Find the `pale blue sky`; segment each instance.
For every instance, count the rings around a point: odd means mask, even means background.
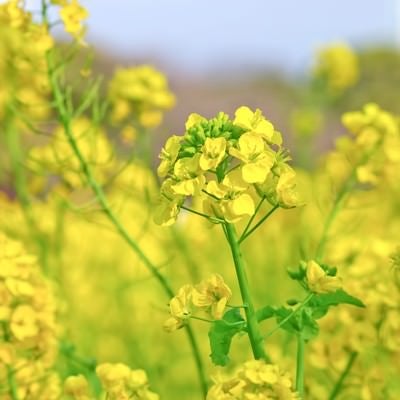
[[[261,67],[265,65],[284,65],[287,70],[303,69],[318,46],[335,41],[346,41],[355,46],[364,46],[370,43],[395,43],[396,31],[396,5],[400,0],[298,0],[138,0],[81,0],[90,12],[88,38],[91,43],[104,46],[109,50],[133,58],[146,56],[151,63],[152,58],[179,69],[203,72],[218,68],[240,69]],[[29,5],[37,5],[39,0],[28,0]]]

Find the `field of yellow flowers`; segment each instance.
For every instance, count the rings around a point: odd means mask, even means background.
[[[75,63],[85,45],[87,10],[76,0],[42,0],[40,16],[31,14],[20,0],[7,0],[0,5],[0,400],[155,400],[159,399],[256,400],[400,400],[400,118],[369,99],[357,110],[349,110],[341,116],[342,131],[333,148],[313,163],[311,150],[332,104],[339,104],[344,93],[351,91],[361,75],[357,56],[346,44],[337,44],[320,51],[298,107],[287,116],[295,133],[293,158],[283,142],[286,137],[262,111],[239,104],[232,116],[221,111],[210,119],[194,112],[181,122],[181,134],[171,134],[159,152],[159,164],[154,168],[151,158],[152,130],[162,124],[164,114],[176,104],[165,75],[148,65],[117,69],[109,83],[94,75],[86,60],[77,71]],[[61,22],[71,39],[67,45],[57,45],[51,29]]]

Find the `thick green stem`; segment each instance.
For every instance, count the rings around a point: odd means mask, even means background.
[[[103,189],[96,179],[89,164],[83,155],[78,146],[72,131],[71,124],[72,116],[65,104],[63,93],[55,73],[52,66],[51,54],[48,53],[47,58],[50,83],[55,102],[56,109],[58,113],[59,120],[63,126],[65,135],[70,146],[79,162],[82,171],[87,182],[95,194],[98,202],[101,206],[102,210],[116,229],[119,234],[157,280],[169,298],[173,297],[174,293],[168,282],[158,269],[145,254],[137,243],[130,235],[126,229],[112,209],[110,205]],[[205,376],[199,349],[194,334],[191,327],[188,324],[185,329],[190,343],[198,374],[203,395],[205,398],[207,393],[207,380]]]
[[[263,338],[259,329],[255,309],[252,300],[244,263],[239,244],[236,231],[232,224],[226,223],[226,231],[228,240],[231,250],[241,294],[247,321],[247,329],[253,353],[255,359],[263,359],[269,362],[271,362],[264,349],[263,342]]]
[[[358,353],[354,351],[350,353],[350,356],[347,364],[341,375],[335,385],[330,396],[329,395],[329,400],[334,400],[340,392],[343,387],[344,382],[350,371],[357,357]]]
[[[301,400],[302,399],[304,398],[304,371],[305,349],[305,341],[301,333],[299,333],[297,337],[297,349],[296,382],[296,389],[299,394]]]

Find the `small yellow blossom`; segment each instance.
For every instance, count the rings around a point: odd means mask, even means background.
[[[232,294],[231,290],[225,283],[222,277],[218,274],[213,274],[212,276],[195,287],[192,293],[192,298],[193,304],[197,307],[210,309],[211,316],[215,319],[221,319],[226,306]]]
[[[293,390],[291,380],[287,374],[282,372],[277,365],[267,364],[263,361],[257,360],[247,362],[240,366],[231,378],[217,377],[214,379],[215,383],[209,390],[207,396],[207,400],[267,400],[271,399],[290,400],[300,400],[299,395]]]
[[[177,161],[174,166],[174,174],[177,180],[175,184],[171,185],[171,189],[178,195],[186,195],[186,196],[199,194],[205,183],[205,179],[204,175],[200,172],[200,168],[199,163],[200,156],[201,155],[197,154],[193,157],[188,157],[182,158]]]
[[[306,273],[307,283],[310,290],[315,293],[326,293],[333,292],[343,287],[339,278],[335,276],[328,276],[324,270],[316,261],[310,260],[307,264]]]
[[[204,121],[206,121],[206,119],[202,116],[196,113],[191,113],[193,114],[190,114],[186,121],[185,126],[186,130],[188,130],[195,125]]]
[[[251,111],[248,107],[242,106],[236,110],[235,114],[235,118],[232,124],[239,126],[244,129],[248,132],[252,132],[264,138],[269,142],[273,138],[274,132],[274,128],[272,124],[263,117],[261,110],[257,109],[255,112]]]
[[[172,135],[167,141],[165,145],[162,149],[159,158],[161,159],[161,163],[158,167],[157,172],[160,177],[165,177],[175,162],[177,158],[180,148],[180,143],[182,139],[180,136]]]
[[[60,16],[64,24],[66,32],[70,33],[73,37],[79,40],[83,37],[85,30],[81,23],[88,17],[88,13],[86,9],[79,4],[78,0],[71,0],[71,2],[65,5],[63,5],[60,11]]]
[[[218,166],[223,159],[225,155],[226,147],[226,139],[222,137],[220,138],[207,138],[202,148],[202,153],[199,162],[200,168],[205,171],[209,170],[214,169]]]
[[[71,376],[67,378],[64,384],[64,390],[65,394],[72,396],[76,400],[92,400],[90,393],[89,385],[86,379],[82,374],[77,376]]]
[[[16,308],[11,317],[11,321],[10,328],[12,333],[18,340],[22,340],[36,336],[39,332],[39,328],[37,319],[37,315],[35,311],[31,306],[27,305],[21,305]]]
[[[121,363],[113,364],[108,363],[104,363],[97,366],[96,373],[100,379],[104,389],[109,392],[113,392],[120,387],[124,385],[124,380],[129,377],[130,373],[129,367]]]
[[[226,175],[222,183],[219,183],[213,180],[208,183],[205,191],[214,197],[207,196],[203,206],[212,214],[216,214],[216,216],[224,219],[229,222],[236,222],[246,216],[252,216],[255,211],[254,201],[247,191],[248,189],[248,185],[242,178],[241,172],[238,170],[234,170]]]
[[[275,161],[275,156],[273,152],[267,149],[262,138],[251,133],[245,133],[240,138],[238,144],[238,149],[231,147],[229,151],[230,155],[234,156],[244,162],[242,170],[243,179],[249,183],[261,183],[265,181]]]
[[[291,208],[299,206],[301,203],[298,192],[296,186],[296,174],[294,170],[286,165],[286,168],[283,168],[280,175],[277,183],[276,190],[277,198],[279,206],[285,208]]]
[[[182,320],[190,319],[192,312],[192,299],[193,287],[190,285],[184,285],[178,292],[178,294],[170,300],[169,306],[170,308],[170,314],[174,317],[178,318]]]
[[[187,320],[191,317],[192,313],[193,304],[192,302],[193,286],[189,285],[185,285],[180,288],[177,295],[171,299],[169,304],[170,312],[171,317],[166,320],[163,327],[167,332],[171,332],[176,330],[182,328]]]
[[[359,70],[358,59],[356,55],[348,45],[343,43],[340,43],[319,51],[317,62],[314,71],[315,77],[325,79],[329,90],[335,94],[340,93],[356,84],[359,78]]]

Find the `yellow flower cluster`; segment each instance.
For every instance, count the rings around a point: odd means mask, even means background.
[[[4,400],[12,398],[27,399],[42,399],[55,400],[59,398],[61,392],[59,378],[53,370],[58,349],[56,316],[56,306],[50,285],[41,274],[34,257],[26,253],[23,247],[19,242],[12,240],[1,234],[0,239],[0,327],[1,331],[0,340],[0,384],[1,390],[0,399]]]
[[[207,400],[268,400],[272,399],[287,400],[299,400],[300,398],[292,388],[292,383],[288,374],[282,372],[277,365],[267,364],[263,361],[259,360],[253,360],[245,363],[237,370],[232,378],[225,378],[217,377],[214,384],[207,393]]]
[[[49,106],[47,100],[49,92],[45,54],[54,44],[52,37],[48,33],[46,26],[33,22],[31,14],[23,9],[23,1],[11,0],[0,5],[0,121],[6,117],[7,112],[11,107],[18,108],[18,113],[32,121],[45,119],[49,114]]]
[[[29,159],[31,168],[42,176],[53,174],[62,179],[63,183],[70,188],[83,187],[86,183],[86,178],[82,176],[82,171],[81,166],[72,149],[68,141],[64,132],[64,127],[58,126],[55,130],[48,143],[42,146],[33,147],[30,152]],[[76,140],[79,149],[93,169],[99,182],[104,182],[110,170],[114,164],[113,151],[104,131],[100,127],[94,126],[91,121],[83,117],[72,120],[71,129],[72,133]]]
[[[265,198],[273,205],[288,208],[299,205],[296,189],[295,171],[286,163],[289,159],[286,152],[282,147],[282,139],[280,134],[258,109],[254,112],[247,107],[243,106],[236,110],[234,121],[230,120],[228,114],[220,113],[214,118],[209,120],[197,114],[191,114],[186,123],[186,133],[182,136],[173,136],[168,139],[160,154],[161,163],[158,168],[159,176],[165,178],[161,188],[161,198],[155,217],[157,223],[166,226],[174,223],[185,200],[190,196],[202,203],[202,211],[213,220],[223,219],[228,222],[235,222],[254,215],[256,199]]]
[[[85,33],[85,28],[81,22],[88,18],[88,11],[76,0],[53,0],[52,3],[61,6],[60,11],[60,16],[62,21],[64,25],[65,31],[71,34],[77,41],[82,41]]]
[[[110,101],[112,109],[111,114],[111,120],[115,123],[133,123],[146,128],[157,127],[162,121],[163,113],[173,107],[175,103],[175,97],[168,87],[168,83],[165,76],[149,64],[136,67],[117,69],[109,85],[108,97]]]
[[[333,94],[339,94],[356,84],[359,78],[359,68],[357,56],[349,46],[345,44],[337,44],[323,49],[319,52],[313,73],[316,79],[321,79],[326,85],[328,90]]]
[[[187,284],[180,288],[177,295],[171,299],[169,305],[171,317],[166,320],[164,324],[164,330],[171,332],[183,327],[186,322],[192,317],[193,313],[196,309],[207,311],[213,319],[221,319],[227,304],[232,295],[230,288],[225,283],[222,277],[218,274],[213,274],[211,277],[194,286]]]
[[[344,176],[348,176],[350,170],[355,169],[356,173],[356,177],[359,182],[375,185],[381,182],[389,183],[392,186],[397,185],[398,171],[400,167],[400,136],[399,119],[390,113],[381,109],[378,105],[371,103],[365,105],[362,111],[350,112],[343,114],[342,121],[346,128],[353,134],[353,138],[346,136],[339,138],[336,145],[337,150],[329,155],[327,165],[328,170],[336,180],[341,181]]]
[[[158,400],[159,396],[149,390],[149,385],[146,373],[142,370],[133,370],[121,363],[115,364],[105,363],[99,365],[96,369],[96,373],[101,382],[105,398],[109,400]],[[91,393],[88,382],[83,375],[68,377],[64,385],[64,392],[75,400],[91,400],[95,398]]]

